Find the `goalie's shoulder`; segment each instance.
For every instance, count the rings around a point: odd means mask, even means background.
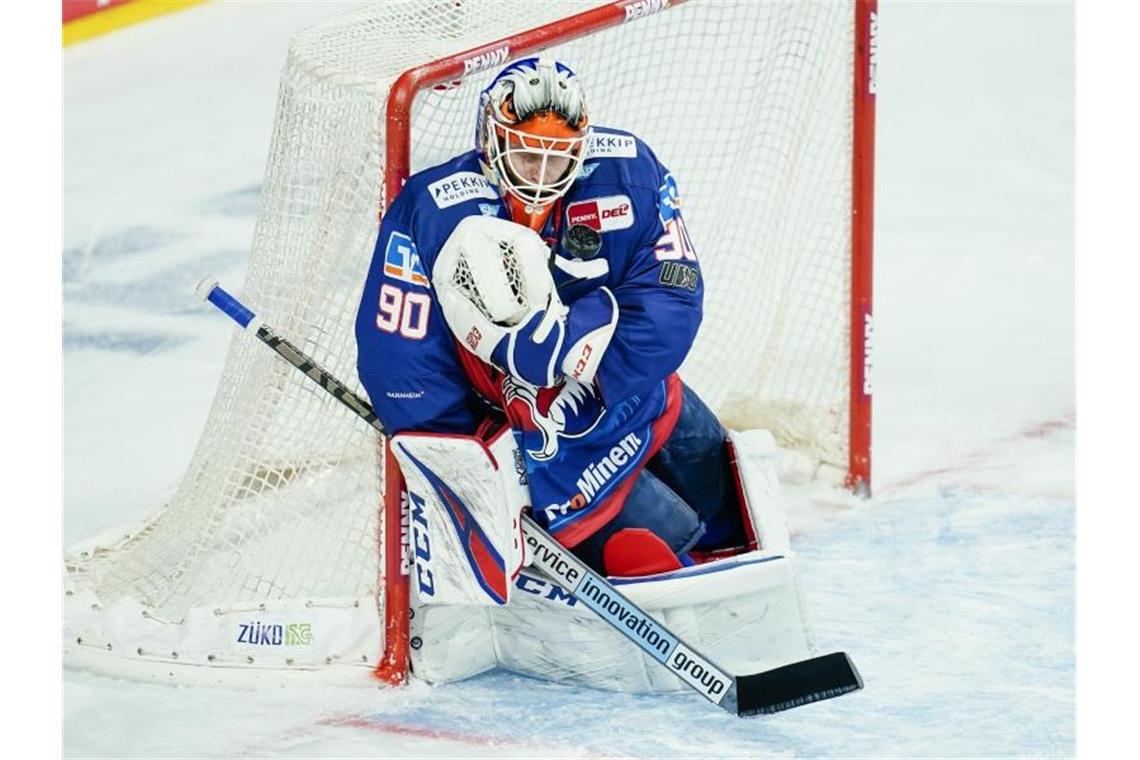
[[[483,173],[480,161],[474,151],[468,151],[446,162],[421,170],[410,177],[395,200],[409,213],[424,212],[434,215],[454,209],[472,201],[487,203],[497,202],[499,197],[494,187]]]
[[[630,187],[641,187],[656,192],[666,171],[649,145],[631,132],[614,128],[594,126],[587,142],[587,153],[579,182],[587,184],[609,184]]]
[[[496,215],[500,202],[498,194],[482,172],[480,163],[474,151],[469,151],[446,162],[420,171],[410,177],[385,214],[384,222],[386,234],[401,236],[405,245],[414,247],[424,266],[430,271],[437,253],[452,230],[465,217],[477,214]]]

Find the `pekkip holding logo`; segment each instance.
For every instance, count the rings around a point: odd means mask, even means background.
[[[467,171],[461,171],[450,175],[428,185],[428,189],[438,208],[443,209],[474,199],[481,199],[497,200],[499,195],[484,176],[475,172]]]
[[[621,439],[618,444],[597,461],[589,464],[582,472],[576,483],[578,490],[571,498],[560,504],[551,504],[543,510],[547,519],[550,523],[571,511],[584,509],[629,462],[637,461],[643,442],[636,432],[631,432]]]

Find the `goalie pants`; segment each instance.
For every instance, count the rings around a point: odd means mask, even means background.
[[[686,553],[693,549],[708,549],[744,544],[744,533],[726,446],[727,432],[716,417],[688,385],[683,387],[681,412],[670,437],[637,478],[621,510],[616,517],[572,550],[597,572],[606,572],[604,554],[606,543],[618,532],[628,528],[648,529],[684,562]]]

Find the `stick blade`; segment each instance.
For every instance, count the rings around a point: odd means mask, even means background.
[[[737,676],[736,680],[737,714],[741,716],[775,713],[803,705],[832,698],[861,689],[863,685],[862,679],[848,655],[842,651],[790,664],[754,675]]]

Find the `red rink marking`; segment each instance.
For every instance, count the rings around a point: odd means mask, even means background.
[[[525,743],[507,739],[500,739],[473,734],[383,721],[357,716],[358,717],[324,719],[317,722],[324,726],[359,728],[374,731],[430,739],[485,746],[509,745],[516,746],[530,746]]]
[[[1076,414],[1073,412],[1063,416],[1046,420],[1023,429],[982,448],[967,454],[962,461],[956,464],[924,470],[889,484],[882,489],[886,491],[893,491],[916,485],[937,477],[962,472],[982,464],[1004,445],[1030,440],[1041,440],[1057,432],[1075,428]],[[979,490],[994,491],[992,487],[978,486]],[[1055,498],[1072,498],[1071,494]],[[955,484],[969,486],[968,482]]]
[[[343,718],[329,718],[318,721],[321,726],[356,728],[381,733],[387,733],[424,739],[490,747],[502,747],[523,748],[554,757],[562,757],[567,756],[568,747],[543,744],[506,738],[499,738],[444,729],[438,729],[385,721],[361,716]],[[580,755],[585,758],[590,755]]]
[[[1021,432],[1018,437],[1027,438],[1044,438],[1056,431],[1075,427],[1076,417],[1074,413],[1061,418],[1047,421],[1035,426]]]

